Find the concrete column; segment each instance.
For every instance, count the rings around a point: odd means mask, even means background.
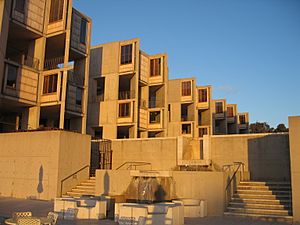
[[[290,163],[291,177],[292,199],[293,214],[293,218],[294,222],[300,222],[300,163],[299,165],[300,159],[300,138],[299,140],[300,134],[300,116],[292,116],[294,117],[289,117],[289,133],[290,153],[290,157],[291,165]]]

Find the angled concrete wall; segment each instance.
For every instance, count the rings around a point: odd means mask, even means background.
[[[292,117],[289,117],[289,132],[290,140],[289,138],[290,144],[291,166],[291,178],[292,192],[293,214],[293,218],[294,222],[300,222],[300,168],[300,163],[299,165],[300,159],[300,116],[296,116]]]
[[[290,165],[289,142],[289,138],[288,134],[246,134],[244,135],[218,135],[211,137],[211,159],[216,170],[221,170],[223,165],[233,164],[233,162],[243,162],[245,165],[245,170],[250,172],[250,180],[271,180],[290,181]]]
[[[60,195],[61,183],[62,180],[83,167],[89,164],[90,160],[90,136],[71,132],[59,131],[38,131],[34,132],[29,132],[7,133],[0,134],[0,196],[22,198],[32,198],[50,200]],[[88,177],[88,167],[75,177],[72,177],[64,182],[63,186],[66,189],[75,184]]]

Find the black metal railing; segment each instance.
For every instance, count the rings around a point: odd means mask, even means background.
[[[135,96],[135,91],[133,90],[129,91],[119,91],[118,98],[120,100],[133,99]]]
[[[48,70],[59,69],[64,67],[64,56],[60,56],[62,57],[51,58],[49,59],[45,59],[44,66],[44,70]]]
[[[60,194],[62,197],[63,193],[63,185],[65,181],[72,177],[75,177],[77,174],[85,169],[90,167],[90,165],[85,165],[85,166],[81,168],[75,172],[61,180]]]
[[[125,162],[115,169],[117,170],[122,169],[120,168],[126,167],[126,170],[132,170],[134,168],[135,171],[137,167],[142,166],[150,166],[150,170],[152,170],[152,164],[148,162],[136,162],[132,161],[134,162]]]
[[[16,48],[9,46],[8,45],[7,50],[6,59],[17,63],[21,65],[24,65],[32,68],[38,70],[39,68],[39,59],[36,58],[30,55],[24,51],[22,51]]]

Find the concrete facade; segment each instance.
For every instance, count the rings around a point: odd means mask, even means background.
[[[76,131],[82,133],[86,133],[86,127],[89,63],[91,20],[87,17],[72,7],[72,1],[62,0],[57,1],[51,0],[32,0],[26,1],[9,0],[1,1],[0,8],[1,53],[0,58],[0,132],[39,129],[43,127],[57,128]]]
[[[289,133],[290,137],[289,141],[290,147],[290,155],[291,177],[292,197],[293,207],[293,218],[294,222],[300,222],[300,201],[299,203],[300,195],[300,167],[299,163],[300,157],[300,138],[299,140],[300,132],[300,116],[292,116],[294,117],[289,117]]]
[[[26,198],[32,198],[48,200],[61,196],[61,188],[63,188],[63,193],[84,179],[89,178],[89,168],[85,166],[90,164],[90,136],[78,134],[72,132],[58,131],[38,131],[34,132],[24,132],[0,134],[0,183],[0,195],[5,197]],[[80,172],[64,181],[65,178],[83,168]],[[63,180],[63,185],[61,183]]]
[[[88,123],[87,127],[89,133],[93,136],[106,139],[148,137],[165,137],[167,131],[166,127],[167,121],[166,99],[168,74],[167,55],[165,54],[148,55],[140,50],[140,39],[132,39],[132,40],[116,42],[96,46],[91,48],[90,73],[90,81]]]

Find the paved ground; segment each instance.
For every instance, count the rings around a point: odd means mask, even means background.
[[[32,211],[34,216],[46,216],[49,211],[53,211],[53,202],[49,201],[16,199],[12,198],[4,198],[0,197],[0,225],[4,224],[5,218],[10,218],[14,211]],[[263,221],[255,219],[234,217],[208,217],[204,218],[190,219],[185,219],[185,224],[188,225],[287,225],[287,223],[279,222],[275,222]],[[58,223],[60,225],[114,225],[118,224],[110,220],[59,220]]]

